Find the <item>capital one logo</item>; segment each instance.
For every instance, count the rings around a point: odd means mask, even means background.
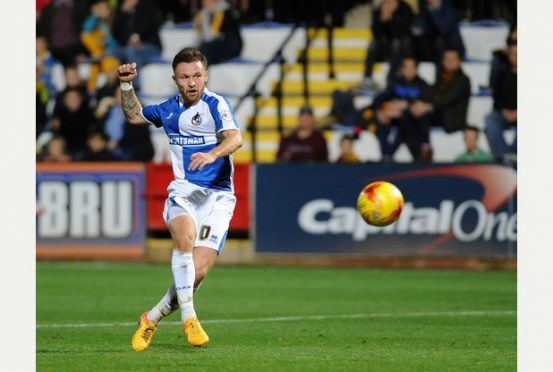
[[[455,207],[453,200],[443,200],[438,208],[427,207],[415,208],[413,203],[407,202],[404,206],[400,219],[395,223],[383,228],[369,225],[364,222],[355,208],[351,207],[336,207],[330,199],[316,199],[305,204],[298,213],[298,224],[303,231],[312,234],[351,234],[354,241],[364,241],[368,235],[381,233],[386,234],[412,234],[417,235],[428,234],[432,235],[452,233],[459,241],[470,242],[481,238],[485,240],[495,239],[499,241],[517,241],[517,213],[510,215],[506,212],[494,213],[487,212],[483,204],[477,200],[467,200]],[[470,228],[463,227],[463,221],[469,213],[476,215],[476,224]]]
[[[318,199],[309,201],[299,209],[297,222],[301,229],[310,234],[351,234],[353,241],[361,241],[371,234],[387,234],[442,235],[423,249],[429,252],[453,237],[464,242],[470,242],[479,239],[515,242],[517,238],[517,213],[497,212],[516,192],[516,171],[507,167],[490,164],[480,165],[446,166],[415,170],[375,177],[365,180],[365,184],[380,178],[392,181],[420,179],[431,182],[433,177],[445,177],[457,180],[466,180],[475,181],[482,185],[483,193],[481,200],[470,198],[461,201],[456,205],[454,201],[448,198],[436,201],[439,207],[415,205],[412,201],[406,200],[401,216],[397,222],[384,228],[367,225],[361,218],[355,208],[335,205],[331,199]],[[473,224],[463,224],[469,218],[473,220]],[[450,191],[460,193],[460,189]]]

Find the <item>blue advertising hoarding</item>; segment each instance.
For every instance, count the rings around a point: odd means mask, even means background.
[[[262,253],[335,254],[360,254],[384,257],[412,257],[416,256],[449,257],[515,257],[517,248],[517,187],[516,168],[497,164],[467,164],[427,165],[405,164],[389,165],[369,164],[261,164],[255,168],[255,206],[254,233],[256,252]],[[365,185],[376,180],[391,181],[403,192],[405,203],[400,219],[388,227],[375,227],[364,223],[356,209],[357,196]]]
[[[81,256],[93,257],[98,254],[116,256],[137,256],[143,253],[145,237],[144,165],[136,163],[119,163],[115,164],[97,163],[70,163],[66,164],[37,164],[37,255],[46,257]]]

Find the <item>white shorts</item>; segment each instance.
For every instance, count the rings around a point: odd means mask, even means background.
[[[212,248],[219,253],[222,251],[236,202],[236,196],[231,192],[205,188],[186,181],[175,181],[171,182],[167,190],[169,194],[163,213],[163,217],[167,224],[173,219],[182,215],[188,215],[194,220],[196,227],[196,234],[195,247],[199,246]]]

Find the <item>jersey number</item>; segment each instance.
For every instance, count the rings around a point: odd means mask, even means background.
[[[200,231],[200,240],[204,240],[208,238],[211,228],[210,226],[202,225]]]

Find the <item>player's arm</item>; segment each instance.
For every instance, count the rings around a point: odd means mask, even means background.
[[[224,139],[217,146],[207,153],[199,152],[191,155],[191,161],[188,170],[192,171],[197,169],[202,170],[207,165],[215,162],[218,158],[228,156],[237,150],[242,146],[243,142],[242,136],[240,130],[236,129],[230,129],[220,132]]]
[[[132,124],[147,124],[141,114],[142,106],[132,86],[132,81],[137,75],[136,63],[130,64],[123,64],[118,67],[118,74],[121,90],[121,106],[127,121]]]

